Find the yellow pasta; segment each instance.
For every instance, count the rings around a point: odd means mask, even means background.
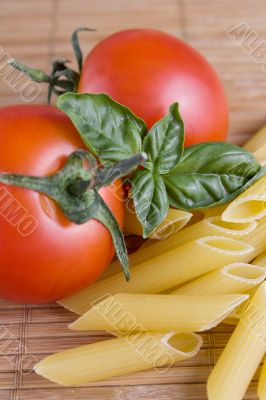
[[[221,220],[220,216],[216,216],[212,217],[206,218],[200,221],[196,224],[189,227],[179,232],[171,238],[172,245],[178,246],[188,242],[192,240],[198,239],[204,236],[219,235],[223,235],[234,239],[241,240],[245,236],[250,234],[255,230],[257,226],[257,222],[238,223],[226,222]]]
[[[255,151],[259,149],[266,144],[266,125],[259,130],[259,131],[254,134],[251,138],[243,147],[247,150],[254,153]]]
[[[265,359],[264,363],[260,376],[259,380],[258,389],[258,394],[259,400],[266,400],[266,361]]]
[[[48,356],[35,366],[35,372],[50,380],[63,385],[79,385],[101,380],[107,379],[133,372],[146,370],[151,368],[160,369],[168,367],[178,361],[184,360],[194,356],[197,354],[202,344],[202,338],[196,334],[180,333],[175,333],[171,332],[166,334],[158,333],[153,334],[144,332],[124,337],[111,339],[91,344],[81,346],[73,349],[67,350]]]
[[[249,295],[249,298],[245,301],[233,311],[230,316],[223,321],[226,323],[228,323],[232,325],[237,325],[239,322],[239,320],[242,316],[252,300],[257,291],[257,289],[259,288],[255,287],[251,289],[246,293]]]
[[[266,350],[266,283],[263,283],[257,291],[248,308],[247,308],[218,361],[211,373],[207,383],[208,400],[223,400],[227,399],[238,400],[242,400],[248,386],[255,372],[263,357]]]
[[[157,241],[151,245],[143,247],[134,253],[130,255],[129,259],[131,267],[150,259],[161,255],[162,254],[188,242],[199,239],[204,236],[221,235],[240,240],[247,235],[250,238],[249,234],[257,228],[257,222],[249,222],[244,224],[236,223],[229,223],[222,221],[220,217],[210,217],[212,218],[205,219],[174,234],[168,238],[162,241]],[[116,261],[111,264],[110,268],[113,270],[120,271],[121,267],[118,261]]]
[[[265,145],[254,152],[254,155],[258,162],[263,166],[265,166],[266,164],[266,143],[265,141]]]
[[[255,259],[253,262],[255,265],[261,266],[266,268],[266,251],[265,251],[256,258]]]
[[[229,222],[238,222],[242,223],[257,220],[263,218],[266,214],[266,174],[256,182],[249,188],[244,192],[237,197],[234,201],[230,203],[222,215],[222,220]]]
[[[236,240],[220,236],[209,236],[185,244],[135,266],[132,270],[132,279],[127,283],[121,273],[108,277],[83,290],[78,293],[59,301],[59,304],[79,314],[86,312],[91,307],[91,303],[102,296],[107,294],[126,293],[159,293],[183,283],[224,265],[235,262],[249,262],[254,252],[254,247]]]
[[[256,247],[260,246],[258,250],[256,250],[256,254],[264,250],[264,246],[265,240],[263,239],[264,233],[264,228],[266,231],[266,218],[258,222],[254,221],[245,223],[234,223],[222,221],[220,217],[216,216],[217,217],[211,217],[200,221],[193,226],[189,226],[181,231],[174,234],[163,241],[157,241],[150,239],[137,251],[129,256],[130,266],[132,267],[149,259],[160,255],[165,252],[177,247],[190,241],[198,239],[205,236],[217,235],[221,235],[247,242],[247,243],[252,242]],[[105,277],[112,275],[121,271],[121,266],[118,261],[114,261],[108,268],[103,277],[105,280]]]
[[[184,286],[181,287],[171,292],[171,294],[194,295],[226,294],[241,293],[247,293],[251,289],[263,282],[266,277],[266,268],[255,265],[242,263],[233,263],[203,275]]]
[[[257,288],[255,287],[246,292],[249,294],[249,299],[243,303],[238,307],[234,311],[231,316],[230,321],[228,319],[224,322],[236,325],[238,323],[239,319],[244,312],[247,307],[254,296],[256,292]],[[262,253],[258,257],[253,260],[252,265],[261,267],[266,268],[266,252]]]
[[[166,217],[160,225],[156,229],[156,230],[149,235],[149,238],[160,240],[163,240],[178,231],[182,229],[188,222],[192,218],[192,213],[180,210],[170,208]],[[132,207],[126,207],[126,214],[124,230],[126,234],[133,234],[143,236],[143,229]]]
[[[131,266],[133,258],[133,265],[135,264],[134,259],[137,258],[139,262],[148,259],[156,250],[156,255],[164,251],[170,250],[174,247],[182,245],[190,241],[198,239],[205,236],[218,235],[223,235],[235,239],[241,240],[244,236],[248,235],[255,230],[257,226],[257,222],[254,221],[245,223],[235,223],[222,221],[219,215],[203,219],[197,223],[186,228],[170,237],[160,244],[158,242],[151,239],[146,242],[139,252],[131,256]],[[153,247],[148,251],[142,249],[151,244],[157,245]]]
[[[264,252],[266,249],[266,234],[265,236],[266,228],[266,217],[263,218],[257,222],[257,225],[255,229],[251,232],[241,238],[241,242],[247,243],[253,246],[255,249],[253,258]]]
[[[125,331],[127,335],[137,331],[155,331],[162,332],[167,331],[198,332],[210,329],[217,325],[230,314],[232,310],[248,298],[248,295],[243,294],[215,295],[194,295],[190,296],[184,295],[166,295],[155,294],[151,295],[141,294],[119,294],[112,296],[108,296],[84,314],[77,320],[69,326],[73,330],[112,330],[121,334]]]

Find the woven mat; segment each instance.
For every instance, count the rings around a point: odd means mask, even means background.
[[[56,56],[73,59],[69,43],[70,34],[76,26],[86,26],[97,28],[97,32],[82,35],[83,46],[86,52],[100,39],[117,30],[132,27],[151,27],[164,30],[183,38],[199,49],[215,66],[223,80],[229,101],[231,118],[230,141],[241,144],[266,121],[266,76],[260,64],[254,61],[249,48],[243,49],[228,37],[228,30],[242,23],[246,23],[257,33],[259,42],[266,39],[266,15],[265,0],[238,0],[234,2],[230,0],[111,0],[47,0],[42,2],[33,0],[1,0],[0,17],[0,34],[2,50],[11,57],[15,57],[33,66],[49,69],[50,62]],[[105,333],[93,332],[80,335],[67,329],[67,324],[73,320],[76,316],[56,305],[36,306],[25,306],[0,302],[0,400],[72,400],[77,399],[106,400],[125,400],[142,399],[167,400],[206,399],[206,380],[211,369],[230,335],[232,328],[227,325],[222,325],[211,332],[204,334],[204,346],[197,357],[177,365],[164,374],[159,374],[153,371],[131,375],[79,388],[62,388],[34,374],[31,369],[34,363],[50,353],[82,344],[104,339]],[[0,76],[0,106],[24,102],[19,93],[15,90]],[[247,393],[246,399],[256,399],[255,381]],[[36,102],[45,102],[45,91],[37,98]]]
[[[88,385],[80,388],[63,388],[35,374],[32,370],[33,365],[48,354],[80,345],[106,339],[108,335],[103,332],[72,332],[67,327],[77,316],[54,304],[43,306],[25,306],[1,301],[0,306],[1,331],[0,342],[0,399],[25,400],[64,399],[91,399],[95,400],[112,399],[154,399],[158,400],[175,399],[206,399],[206,381],[212,367],[215,363],[234,328],[229,325],[221,325],[209,332],[203,333],[204,345],[197,356],[187,361],[179,363],[165,372],[160,374],[156,371],[151,370],[146,372],[137,373],[106,381]],[[247,395],[246,399],[256,399],[255,388],[258,377],[257,373]]]

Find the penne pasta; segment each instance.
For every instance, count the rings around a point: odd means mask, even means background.
[[[236,325],[239,321],[239,319],[244,312],[247,307],[254,296],[256,292],[257,288],[255,287],[246,292],[249,294],[249,299],[243,303],[238,307],[234,311],[231,316],[230,321],[227,320],[224,322]],[[253,265],[262,267],[266,268],[266,252],[264,252],[254,259],[252,263]]]
[[[146,244],[145,246],[129,256],[129,259],[131,267],[152,258],[159,256],[164,253],[184,244],[194,240],[200,239],[201,237],[222,235],[231,238],[241,240],[244,236],[248,236],[250,238],[249,234],[257,228],[257,222],[249,222],[244,224],[234,223],[229,223],[222,221],[220,217],[212,217],[198,222],[194,225],[186,228],[181,231],[174,234],[168,238],[162,241],[156,241],[156,244],[152,241],[151,245]],[[117,260],[110,265],[111,270],[120,271],[121,267]]]
[[[252,300],[257,291],[258,287],[254,287],[247,292],[248,295],[249,293],[249,298],[245,301],[233,311],[229,317],[224,320],[225,323],[229,323],[232,325],[236,325],[238,324],[240,319]]]
[[[256,255],[266,249],[266,244],[264,239],[266,228],[266,218],[261,220],[258,222],[254,221],[245,223],[230,223],[222,221],[220,217],[210,217],[199,222],[192,227],[192,226],[186,228],[163,241],[148,240],[139,250],[129,256],[130,264],[131,267],[144,261],[160,255],[165,252],[190,241],[198,239],[205,236],[216,235],[221,235],[237,239],[251,244],[255,247]],[[104,280],[108,276],[121,272],[121,264],[117,261],[113,261],[103,276]],[[152,247],[150,246],[156,244],[157,245]],[[148,249],[145,247],[151,247]]]
[[[266,242],[265,238],[266,226],[266,217],[265,217],[261,219],[261,220],[257,222],[257,225],[255,229],[251,232],[241,238],[241,242],[247,243],[253,246],[255,250],[254,251],[254,257],[252,258],[256,257],[262,253],[266,250]]]
[[[185,244],[135,266],[132,270],[132,278],[129,283],[125,281],[123,274],[119,273],[97,282],[93,285],[73,295],[59,301],[60,304],[78,314],[84,313],[91,307],[91,303],[97,299],[107,294],[126,293],[159,293],[183,283],[227,264],[235,262],[249,262],[254,253],[254,247],[236,240],[220,236],[209,236]]]
[[[163,240],[180,230],[188,223],[192,216],[192,213],[180,210],[170,208],[166,217],[156,230],[148,236],[152,239]],[[126,207],[126,215],[125,219],[124,232],[127,234],[132,234],[140,236],[143,236],[143,229],[132,207]]]
[[[152,368],[163,370],[178,361],[185,360],[196,355],[202,344],[202,338],[196,334],[180,333],[171,332],[166,334],[158,333],[144,333],[106,340],[90,344],[67,350],[48,356],[35,366],[35,372],[50,380],[63,385],[79,385],[101,380],[107,379],[134,372],[146,370]]]
[[[265,251],[256,258],[254,259],[253,263],[256,265],[261,266],[266,268],[266,251]]]
[[[194,295],[204,295],[219,294],[248,293],[250,289],[251,289],[263,282],[266,277],[266,268],[256,265],[241,263],[233,263],[203,275],[184,286],[170,292],[171,294]]]
[[[221,216],[222,220],[229,222],[238,222],[242,223],[250,221],[258,220],[266,216],[266,175],[261,178],[229,204]]]
[[[110,330],[118,332],[118,334],[130,334],[136,331],[155,331],[162,332],[166,331],[199,332],[210,329],[217,325],[239,305],[249,297],[245,294],[223,295],[194,295],[190,296],[184,295],[164,295],[156,294],[152,295],[140,294],[119,294],[112,296],[107,296],[105,299],[98,303],[69,326],[73,330]]]
[[[247,308],[218,361],[211,373],[208,380],[207,388],[209,400],[223,400],[227,399],[242,400],[245,393],[252,378],[266,351],[266,283],[262,283],[257,291],[248,308]]]
[[[257,391],[259,400],[266,400],[266,361],[265,359],[264,363],[260,376],[259,380],[258,389]]]
[[[265,142],[264,146],[263,146],[255,151],[254,154],[255,157],[259,163],[263,166],[265,166],[266,164],[266,139]]]
[[[259,131],[254,134],[251,138],[243,147],[247,150],[254,153],[255,151],[259,149],[266,144],[266,125],[259,130]]]

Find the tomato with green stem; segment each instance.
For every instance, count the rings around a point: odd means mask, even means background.
[[[131,29],[118,32],[107,37],[98,43],[86,57],[84,63],[77,36],[78,32],[89,29],[85,28],[79,28],[72,34],[72,43],[79,66],[79,73],[68,67],[66,60],[55,60],[51,74],[47,75],[39,70],[34,70],[14,60],[10,61],[14,67],[26,73],[34,80],[40,82],[45,82],[49,84],[49,100],[52,93],[59,94],[69,91],[77,91],[81,93],[106,93],[116,101],[130,108],[136,115],[144,120],[149,128],[167,113],[170,105],[177,102],[185,127],[186,139],[185,146],[208,141],[223,141],[227,138],[228,128],[228,105],[222,84],[215,70],[201,54],[187,43],[167,33],[151,29]]]
[[[98,43],[87,56],[83,65],[78,91],[84,93],[106,93],[122,104],[127,106],[150,127],[167,113],[169,107],[173,102],[178,102],[181,115],[184,122],[186,135],[186,145],[215,140],[225,140],[227,136],[228,124],[228,114],[227,103],[223,87],[214,69],[201,54],[184,42],[169,34],[151,29],[132,29],[115,33]]]
[[[69,118],[59,110],[51,106],[39,105],[18,105],[0,109],[0,147],[1,151],[0,164],[0,230],[1,234],[0,249],[0,298],[31,303],[40,303],[57,300],[79,290],[97,279],[107,267],[114,255],[114,248],[111,235],[107,228],[108,224],[103,218],[97,216],[97,206],[90,214],[90,218],[98,218],[89,220],[88,215],[75,217],[71,201],[75,201],[75,206],[80,207],[82,195],[80,191],[80,184],[86,182],[79,179],[82,175],[90,177],[89,172],[81,167],[81,154],[85,153],[85,147]],[[98,184],[100,203],[104,201],[120,225],[123,226],[124,214],[123,196],[120,179],[107,186]],[[59,191],[64,185],[68,185],[66,189],[67,194]],[[77,172],[74,180],[71,180],[76,167]],[[68,206],[71,211],[63,213]],[[72,152],[72,158],[67,159]],[[70,221],[65,214],[70,215]],[[57,173],[61,168],[62,174]]]

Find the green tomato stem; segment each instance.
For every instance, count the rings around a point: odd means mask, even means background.
[[[108,168],[101,168],[97,166],[97,161],[93,155],[84,150],[78,150],[70,155],[63,169],[53,175],[46,177],[40,177],[9,173],[0,173],[0,182],[4,184],[15,186],[43,193],[52,198],[60,207],[68,219],[77,224],[82,224],[91,219],[95,219],[101,222],[109,231],[112,237],[117,256],[123,267],[126,279],[129,280],[130,275],[127,252],[122,232],[116,220],[111,211],[97,192],[101,187],[109,185],[119,178],[129,174],[133,170],[146,160],[146,153],[139,153]],[[85,167],[83,161],[88,161],[89,166]]]
[[[78,33],[85,31],[95,31],[95,29],[88,28],[84,27],[78,27],[73,33],[71,37],[71,43],[74,53],[78,67],[78,72],[73,69],[68,67],[69,60],[56,59],[52,64],[51,74],[47,74],[43,71],[39,69],[34,69],[24,64],[18,60],[14,59],[9,59],[9,64],[15,69],[25,74],[31,78],[35,82],[40,83],[44,83],[48,84],[48,102],[50,105],[52,94],[54,94],[57,96],[69,92],[77,92],[78,85],[82,68],[83,60],[83,56],[80,45],[79,40]]]

